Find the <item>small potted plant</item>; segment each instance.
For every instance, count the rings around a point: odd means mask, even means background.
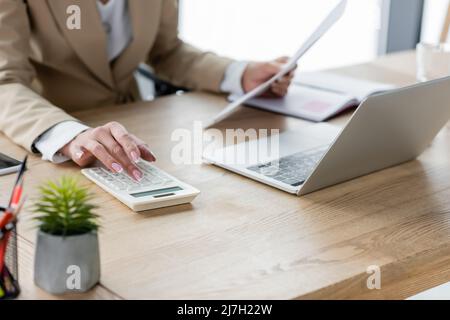
[[[98,236],[97,232],[99,227],[97,215],[93,212],[96,207],[89,202],[92,198],[87,189],[79,186],[75,178],[64,177],[58,182],[49,182],[40,187],[40,196],[35,205],[34,211],[39,228],[38,232],[35,259],[35,269],[34,278],[37,285],[51,294],[59,294],[88,291],[97,284],[100,278],[100,262]]]

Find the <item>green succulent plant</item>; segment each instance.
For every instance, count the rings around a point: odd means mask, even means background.
[[[77,179],[70,177],[62,177],[58,182],[49,181],[40,187],[40,196],[35,205],[34,212],[37,216],[35,218],[39,223],[39,229],[43,232],[51,235],[60,236],[69,236],[82,235],[91,232],[97,231],[99,227],[98,220],[98,216],[93,212],[97,207],[90,203],[92,196],[87,189],[79,186]]]

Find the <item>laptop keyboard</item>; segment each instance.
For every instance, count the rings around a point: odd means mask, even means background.
[[[316,166],[328,149],[328,147],[321,147],[323,148],[304,151],[278,159],[279,160],[247,168],[247,169],[258,173],[283,183],[296,187],[302,185],[313,171]]]

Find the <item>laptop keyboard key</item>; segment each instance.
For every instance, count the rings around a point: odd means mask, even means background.
[[[306,180],[325,153],[328,148],[319,148],[321,149],[316,149],[298,153],[282,158],[276,161],[247,168],[248,170],[253,171],[280,182],[296,187],[302,185]]]

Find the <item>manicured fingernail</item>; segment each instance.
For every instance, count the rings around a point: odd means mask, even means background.
[[[153,160],[156,160],[156,157],[153,152],[150,151],[151,156],[155,159]]]
[[[131,153],[131,157],[134,162],[138,162],[139,161],[139,157],[136,152],[132,151]]]
[[[142,180],[143,176],[141,172],[137,170],[134,170],[133,173],[134,178],[139,181]]]
[[[123,172],[123,168],[120,164],[114,163],[112,165],[113,170],[117,173],[121,173]]]
[[[83,151],[79,151],[75,153],[76,160],[77,159],[81,159],[83,157],[84,153]]]

